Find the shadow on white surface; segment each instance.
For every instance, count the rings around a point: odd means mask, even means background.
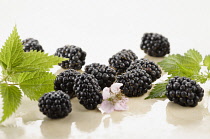
[[[145,58],[156,63],[160,62],[165,58],[163,57],[153,57],[146,54],[144,57]]]
[[[55,119],[55,120],[47,118],[48,117],[44,118],[44,119],[40,127],[42,135],[46,138],[50,138],[48,139],[54,138],[58,138],[67,139],[71,133],[71,117],[72,119],[71,115],[70,115],[65,118],[61,119]]]
[[[13,126],[15,127],[1,127],[0,134],[0,138],[3,139],[17,139],[24,135],[25,133],[25,131],[23,127],[17,127]]]
[[[102,117],[104,116],[100,111],[96,110],[89,110],[85,109],[81,104],[80,105],[77,98],[73,98],[72,100],[71,98],[71,101],[73,105],[72,104],[73,108],[72,106],[73,111],[71,119],[72,124],[74,122],[75,122],[76,128],[80,130],[80,131],[87,132],[92,132],[96,130],[99,126],[101,123]]]
[[[208,108],[203,108],[205,107],[201,104],[197,104],[199,105],[195,107],[184,107],[179,105],[172,102],[169,102],[166,107],[166,120],[167,122],[176,126],[178,125],[183,126],[187,126],[201,123],[202,119],[207,115],[208,115]]]
[[[113,123],[117,124],[121,123],[124,119],[126,117],[139,116],[146,115],[149,111],[150,113],[153,104],[157,102],[157,100],[153,99],[144,100],[147,94],[144,95],[140,97],[130,97],[129,100],[128,104],[129,108],[127,111],[115,111],[109,115],[111,116],[103,120],[104,126],[106,128],[107,128]]]

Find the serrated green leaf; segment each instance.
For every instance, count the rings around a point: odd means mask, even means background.
[[[202,74],[196,75],[194,75],[190,77],[191,79],[201,83],[205,83],[207,81],[208,75],[205,75],[201,73]]]
[[[16,26],[15,26],[13,30],[13,31],[10,36],[6,41],[4,45],[1,49],[0,56],[0,62],[1,60],[4,64],[4,69],[6,65],[7,70],[8,69],[10,69],[17,66],[17,65],[21,64],[23,59],[23,55],[21,54],[25,53],[23,51],[23,46],[20,38],[18,34]]]
[[[55,79],[55,75],[51,73],[47,72],[35,72],[29,73],[31,72],[27,72],[19,74],[18,80],[17,80],[20,86],[20,87],[26,96],[30,98],[32,100],[38,100],[43,94],[54,90],[54,84],[53,84]]]
[[[5,83],[0,85],[0,92],[3,99],[3,116],[0,122],[0,123],[7,119],[10,115],[12,115],[13,111],[14,113],[20,104],[21,102],[21,96],[22,98],[21,92],[18,87],[14,86],[13,85],[9,86]]]
[[[198,63],[202,62],[202,56],[197,50],[191,49],[187,51],[184,55],[187,57],[193,58],[192,59],[196,62],[194,63]]]
[[[194,58],[187,56],[182,56],[178,54],[176,55],[171,55],[167,57],[162,61],[158,63],[166,73],[167,71],[169,75],[171,74],[173,76],[178,76],[176,75],[190,77],[194,75],[198,75],[201,67],[200,67],[199,63],[201,62],[196,62]],[[198,58],[197,61],[199,61]]]
[[[0,61],[0,66],[1,66],[3,70],[6,70],[7,66],[4,62]]]
[[[53,68],[53,65],[57,65],[57,64],[62,62],[63,61],[67,59],[59,57],[58,56],[50,55],[49,55],[46,53],[34,51],[29,51],[31,52],[24,53],[23,56],[24,58],[22,64],[21,64],[14,69],[16,73],[17,72],[29,72],[39,70],[47,71],[51,68]]]
[[[156,84],[152,91],[150,92],[149,96],[144,99],[162,98],[167,97],[165,95],[166,91],[166,87],[167,83],[158,83],[160,84]]]
[[[203,63],[205,67],[206,65],[207,67],[207,69],[210,70],[210,55],[207,55],[204,59]]]
[[[207,75],[207,79],[208,77],[210,80],[210,73],[208,73]]]

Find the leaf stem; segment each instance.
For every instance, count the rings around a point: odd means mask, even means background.
[[[10,85],[20,85],[18,84],[7,84]]]

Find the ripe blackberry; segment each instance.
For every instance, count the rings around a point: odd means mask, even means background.
[[[109,63],[110,67],[112,67],[116,70],[117,74],[121,74],[125,72],[128,67],[130,66],[131,62],[138,58],[135,53],[130,50],[122,49],[124,50],[122,50],[114,55],[109,59]]]
[[[85,71],[86,73],[94,75],[94,76],[98,81],[98,83],[101,88],[102,89],[106,87],[110,87],[113,83],[115,81],[116,71],[112,68],[108,66],[97,63],[93,63],[89,65],[86,65],[85,67]]]
[[[140,47],[140,48],[145,51],[144,52],[151,56],[157,57],[161,57],[165,56],[165,55],[170,53],[170,45],[168,41],[168,39],[161,35],[156,33],[145,33],[143,37],[142,36],[142,41]]]
[[[120,89],[122,90],[122,93],[129,97],[136,97],[140,96],[144,94],[150,89],[151,89],[152,85],[151,86],[152,81],[151,76],[148,74],[147,74],[145,70],[137,69],[129,71],[126,72],[121,75],[117,76],[117,82],[123,84]]]
[[[58,75],[57,76],[54,82],[54,89],[57,90],[61,90],[70,96],[70,98],[72,98],[76,96],[75,91],[74,93],[73,87],[75,82],[76,76],[80,75],[81,74],[77,71],[73,69],[68,69],[70,70],[67,70],[63,72],[62,72]]]
[[[146,71],[152,78],[152,81],[154,81],[159,78],[161,77],[161,72],[162,74],[161,70],[154,62],[150,61],[147,59],[141,58],[143,59],[138,60],[137,58],[136,60],[132,62],[130,66],[127,70],[128,71],[135,69],[142,69]]]
[[[39,106],[41,112],[48,117],[53,119],[62,118],[66,117],[72,110],[72,106],[70,101],[70,97],[66,94],[60,90],[56,91],[50,92],[49,93],[45,93],[39,100],[38,106]]]
[[[93,75],[85,73],[82,74],[76,78],[74,87],[73,87],[75,91],[76,95],[79,100],[80,104],[81,104],[87,109],[92,110],[96,108],[98,104],[101,104],[102,102],[102,94],[100,92],[101,89],[99,85],[98,84],[97,80]]]
[[[65,58],[69,58],[69,60],[62,61],[62,63],[59,63],[59,67],[60,66],[64,69],[71,69],[80,70],[85,63],[86,53],[85,51],[84,51],[79,47],[72,45],[65,45],[64,47],[58,48],[55,54],[55,56],[63,57]]]
[[[44,52],[44,51],[42,47],[39,43],[38,40],[36,40],[32,38],[28,38],[24,40],[23,39],[22,43],[24,47],[23,48],[24,51],[26,52],[30,52],[32,49],[34,51],[35,50],[39,51]]]
[[[176,76],[172,78],[171,78],[168,83],[166,87],[166,91],[167,89],[166,95],[169,99],[169,100],[182,106],[186,106],[195,107],[202,99],[204,95],[204,91],[203,88],[201,88],[199,84],[196,84],[196,81],[190,79],[185,77],[180,77]]]

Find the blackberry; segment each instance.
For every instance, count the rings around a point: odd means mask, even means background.
[[[58,75],[57,76],[54,82],[54,89],[57,90],[61,90],[70,96],[70,98],[72,98],[76,96],[74,91],[73,88],[75,82],[76,76],[80,75],[81,74],[77,71],[73,69],[68,69],[70,70],[65,70],[67,71],[62,72]]]
[[[176,76],[172,78],[171,78],[168,83],[166,87],[167,93],[166,91],[166,95],[169,99],[169,100],[182,106],[186,106],[195,107],[202,99],[204,95],[204,91],[203,88],[201,88],[199,84],[196,83],[196,81],[189,79],[191,78],[181,77]]]
[[[142,38],[142,41],[140,47],[140,48],[145,51],[144,52],[151,56],[157,57],[161,57],[165,56],[165,55],[170,53],[170,42],[169,44],[168,39],[161,35],[156,33],[145,33]]]
[[[66,94],[60,90],[56,91],[50,92],[49,93],[45,93],[39,100],[38,106],[39,106],[41,112],[48,117],[53,119],[62,118],[66,117],[72,110],[72,106],[70,101],[70,97]]]
[[[97,63],[93,63],[89,65],[86,65],[85,67],[85,71],[86,73],[94,75],[94,76],[98,81],[98,83],[101,88],[102,89],[106,87],[110,87],[113,83],[115,81],[116,71],[112,68],[108,66]]]
[[[87,109],[92,110],[96,108],[98,104],[101,104],[102,102],[102,94],[100,92],[101,89],[99,85],[98,84],[97,80],[93,75],[85,73],[82,74],[76,78],[74,87],[73,87],[75,91],[76,95],[79,100],[80,104],[81,104]]]
[[[84,51],[79,47],[72,45],[65,45],[64,47],[58,48],[55,54],[55,56],[63,57],[65,58],[69,58],[69,60],[62,61],[62,63],[57,64],[62,67],[64,69],[71,69],[80,70],[85,63],[86,53],[85,51]]]
[[[42,47],[39,43],[38,40],[36,40],[32,38],[28,38],[24,40],[23,39],[22,43],[24,47],[23,48],[24,51],[26,52],[30,52],[32,49],[34,51],[35,50],[39,51],[44,52],[44,51]]]
[[[116,70],[117,74],[121,74],[125,72],[128,67],[130,66],[131,62],[138,58],[135,53],[130,50],[122,49],[124,50],[122,50],[114,55],[109,59],[109,63],[110,67],[112,67]]]
[[[128,71],[135,69],[142,69],[144,70],[151,76],[152,80],[153,81],[154,81],[159,78],[161,77],[161,72],[162,74],[161,70],[154,62],[150,61],[147,59],[141,58],[143,59],[138,60],[137,58],[136,60],[132,62],[130,66],[127,70]]]
[[[117,82],[123,84],[120,89],[121,89],[122,93],[129,97],[136,97],[140,96],[144,94],[150,89],[151,89],[152,85],[151,86],[152,81],[151,76],[148,74],[147,74],[145,70],[137,69],[129,71],[127,71],[127,72],[117,76]]]

